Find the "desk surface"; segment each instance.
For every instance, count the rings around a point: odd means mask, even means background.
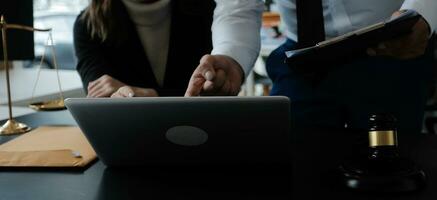
[[[332,186],[324,176],[326,170],[338,162],[345,146],[332,143],[340,140],[332,135],[343,135],[339,132],[307,130],[294,131],[306,137],[296,137],[295,154],[293,170],[299,172],[291,173],[291,167],[283,168],[265,168],[249,167],[242,169],[231,169],[222,167],[194,168],[188,168],[182,169],[177,167],[161,168],[150,168],[146,167],[126,170],[106,168],[100,161],[95,162],[88,168],[80,171],[53,169],[0,169],[0,199],[45,199],[73,199],[77,200],[86,199],[227,199],[231,197],[239,199],[313,199],[317,197],[343,199],[342,197],[354,199],[437,199],[437,159],[437,137],[429,135],[414,135],[406,137],[400,136],[400,143],[403,148],[403,153],[407,154],[424,167],[428,177],[428,186],[422,191],[409,194],[381,196],[351,192]],[[41,125],[62,125],[75,124],[67,111],[45,112],[18,117],[19,120],[33,127]],[[4,143],[14,137],[0,137],[0,143]]]

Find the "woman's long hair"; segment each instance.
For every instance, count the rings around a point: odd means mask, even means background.
[[[118,32],[116,29],[117,25],[117,21],[119,21],[117,14],[115,9],[121,5],[115,5],[119,0],[91,0],[90,4],[85,10],[81,18],[86,23],[87,27],[90,32],[92,38],[94,39],[98,38],[102,41],[106,41],[110,37],[111,37]]]
[[[129,16],[121,0],[91,0],[90,5],[85,10],[81,17],[84,21],[93,39],[98,39],[102,41],[111,41],[119,44],[121,42],[127,39],[127,30],[129,27]],[[212,16],[210,16],[215,7],[215,0],[184,0],[183,3],[175,3],[177,10],[185,15],[199,16],[197,17],[201,18],[207,17],[205,20],[212,20]],[[177,1],[172,0],[172,4]]]

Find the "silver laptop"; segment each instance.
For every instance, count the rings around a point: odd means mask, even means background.
[[[102,162],[109,166],[119,166],[152,165],[156,166],[171,165],[195,165],[204,164],[208,165],[247,164],[273,164],[288,163],[290,159],[290,103],[288,98],[284,97],[196,97],[192,98],[176,97],[160,97],[158,98],[133,98],[117,99],[103,98],[99,99],[81,98],[71,98],[64,101],[67,107],[95,150]]]

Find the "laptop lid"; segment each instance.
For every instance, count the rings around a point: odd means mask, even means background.
[[[191,98],[177,97],[160,97],[156,98],[130,98],[118,99],[102,98],[98,99],[82,98],[71,98],[64,101],[67,107],[95,150],[100,159],[108,166],[157,165],[228,164],[245,164],[254,163],[265,164],[286,163],[290,161],[290,103],[288,98],[284,97],[195,97]]]

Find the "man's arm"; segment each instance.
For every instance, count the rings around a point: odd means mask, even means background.
[[[430,37],[437,28],[437,0],[405,0],[404,3],[400,9],[400,11],[395,12],[392,16],[396,17],[401,14],[402,10],[414,10],[422,15],[422,19],[421,19],[415,24],[411,33],[405,36],[381,43],[377,47],[368,49],[368,54],[372,56],[387,56],[399,59],[410,59],[418,57],[424,54],[425,51],[429,42]]]
[[[217,6],[214,13],[214,21],[212,27],[213,49],[210,55],[225,55],[231,57],[240,64],[246,76],[249,74],[258,56],[260,49],[260,38],[261,18],[264,7],[263,1],[259,0],[235,0],[231,1],[227,0],[216,0]]]
[[[261,18],[264,7],[263,0],[216,0],[217,5],[214,12],[214,21],[212,26],[213,50],[210,55],[206,55],[200,60],[200,64],[194,72],[191,78],[185,96],[197,96],[201,94],[210,95],[237,95],[245,76],[249,73],[253,66],[259,53],[260,47],[260,38]]]
[[[414,10],[420,14],[421,14],[424,19],[428,24],[430,28],[431,32],[435,31],[437,27],[437,1],[435,0],[405,0],[403,6],[402,4],[401,10]]]

